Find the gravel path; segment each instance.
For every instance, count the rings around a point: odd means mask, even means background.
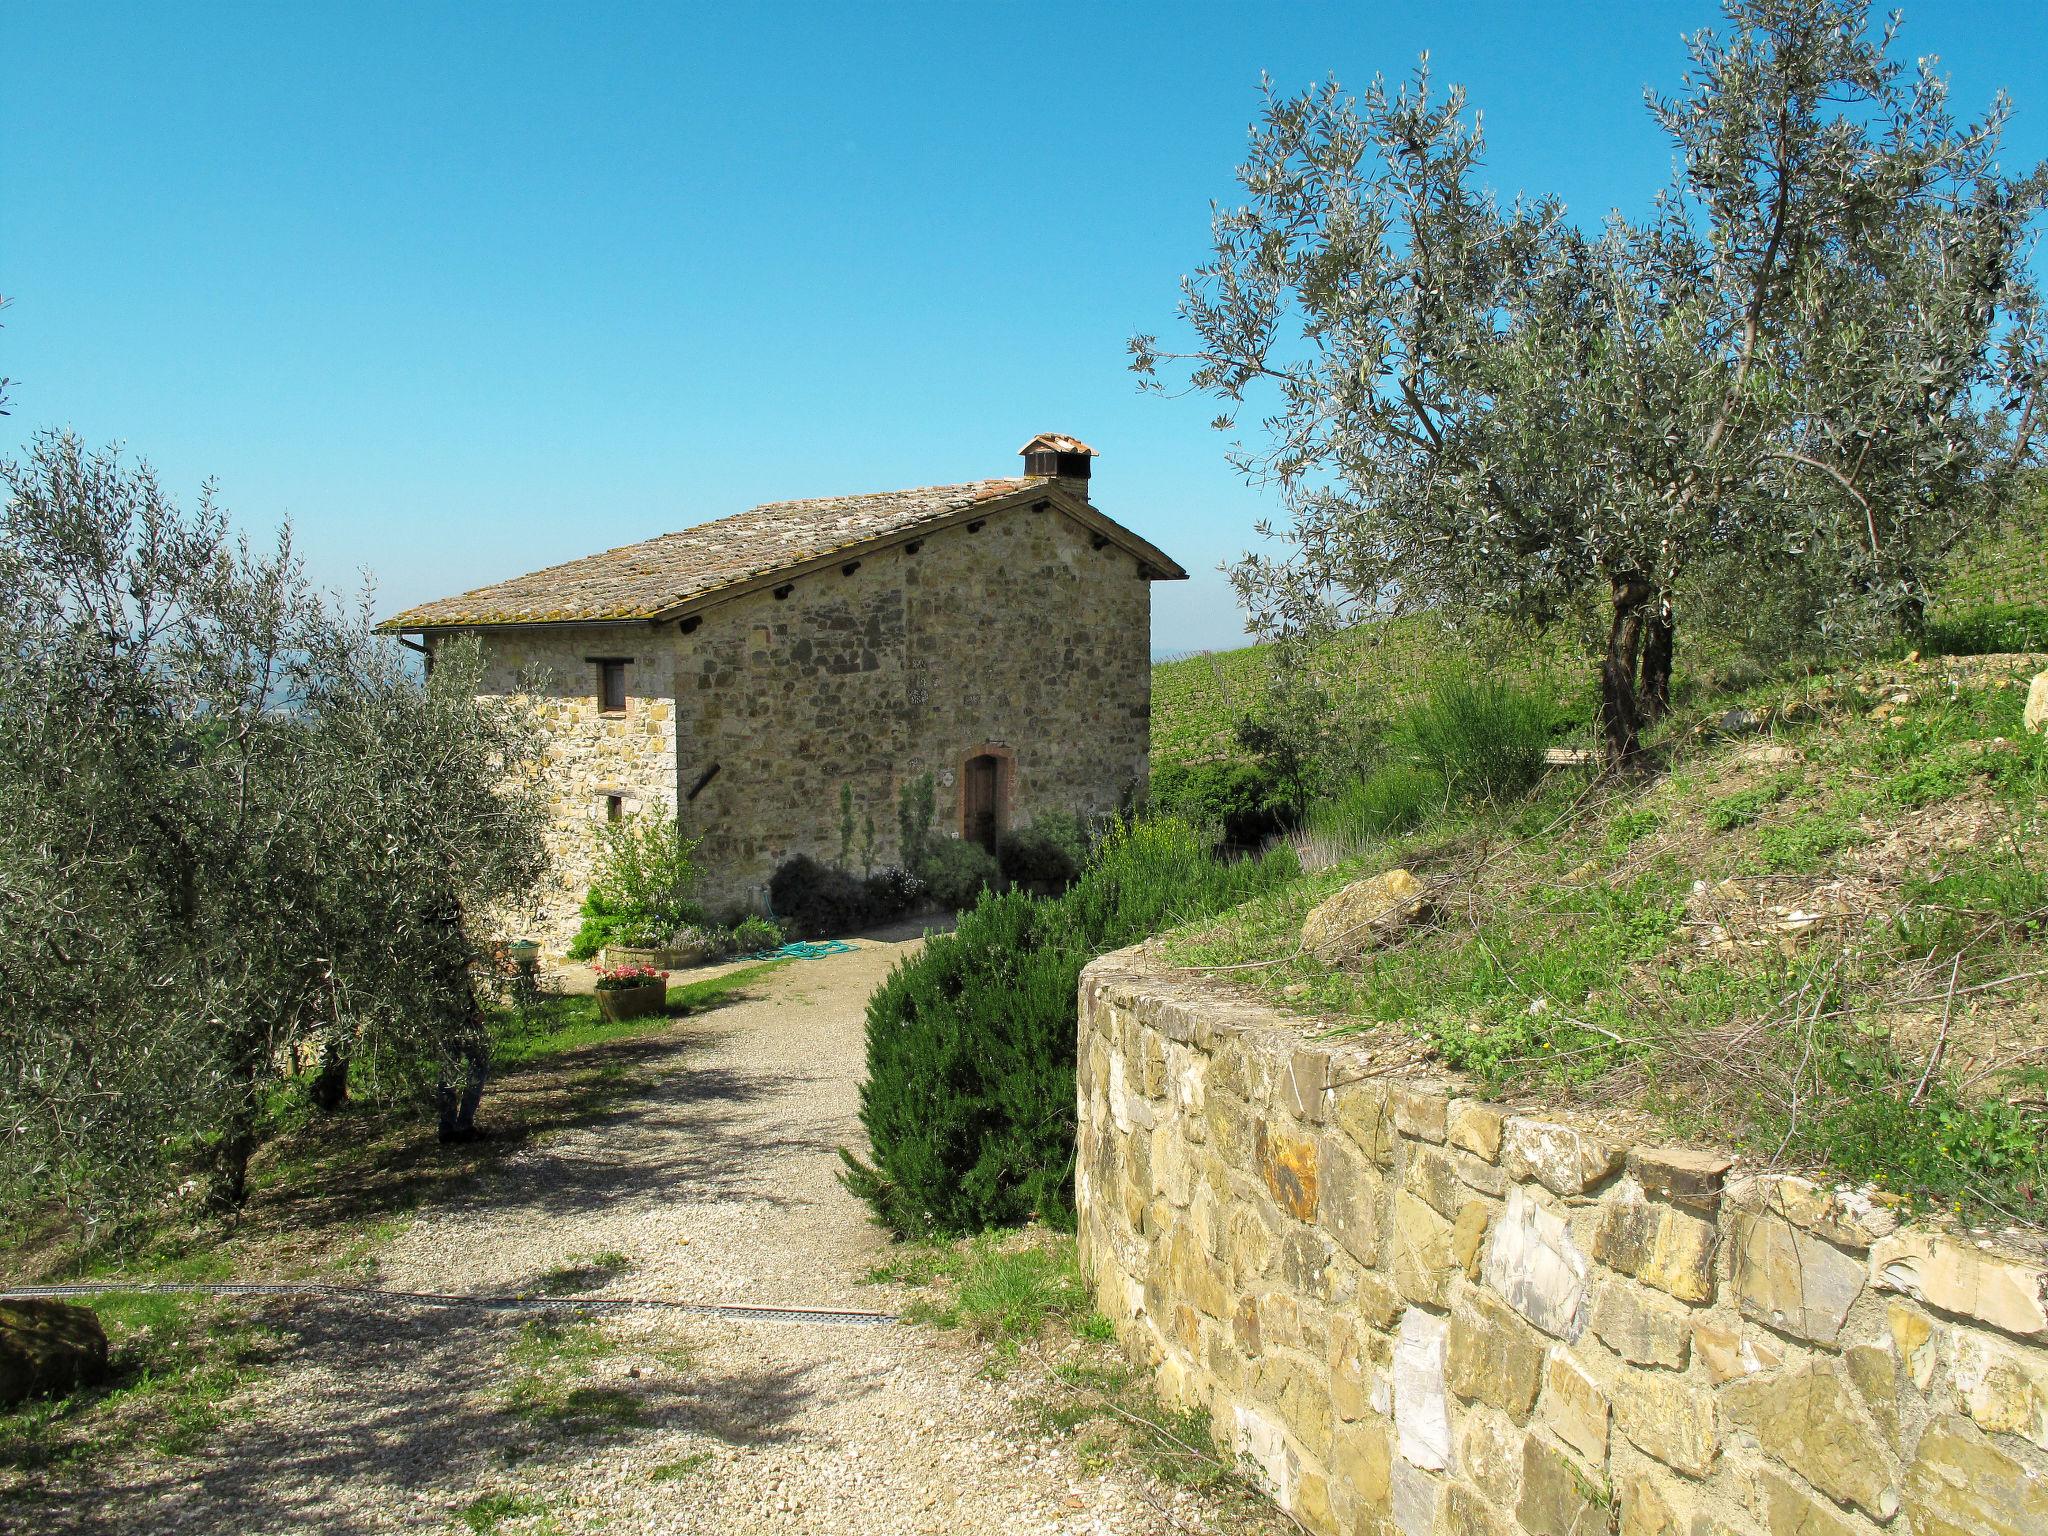
[[[1178,1529],[1134,1470],[1083,1468],[1071,1448],[1030,1431],[1011,1402],[1019,1387],[983,1379],[975,1355],[914,1328],[748,1322],[649,1312],[606,1317],[600,1346],[585,1359],[538,1368],[520,1320],[461,1312],[388,1312],[323,1301],[281,1307],[270,1320],[283,1336],[280,1362],[202,1456],[106,1468],[92,1503],[36,1507],[40,1532],[176,1531],[233,1533],[459,1531],[474,1500],[494,1498],[504,1532],[875,1533],[1137,1533]],[[422,1213],[382,1255],[382,1285],[458,1292],[531,1289],[544,1274],[594,1254],[623,1254],[629,1263],[590,1293],[894,1309],[905,1295],[858,1281],[887,1245],[836,1180],[837,1146],[856,1143],[863,1002],[908,945],[864,942],[855,953],[791,965],[763,980],[747,998],[678,1027],[674,1046],[640,1063],[646,1079],[605,1115],[513,1152],[467,1195]],[[523,1380],[536,1399],[588,1413],[507,1412]]]

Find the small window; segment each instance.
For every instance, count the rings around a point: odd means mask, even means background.
[[[626,709],[626,682],[625,673],[626,663],[622,660],[603,660],[598,663],[600,678],[599,698],[601,711],[605,713],[624,713]]]
[[[610,823],[617,823],[622,821],[624,813],[624,796],[617,794],[610,794],[605,797],[606,820]]]

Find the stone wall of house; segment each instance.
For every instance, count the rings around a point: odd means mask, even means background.
[[[524,695],[538,702],[548,727],[547,792],[552,812],[546,834],[551,866],[530,910],[507,918],[550,949],[564,947],[579,925],[579,909],[590,882],[597,847],[596,830],[608,818],[608,797],[619,796],[622,811],[673,811],[676,799],[675,638],[673,632],[637,624],[484,630],[485,692]],[[608,715],[600,710],[597,657],[626,659],[626,712]]]
[[[1018,508],[928,534],[916,547],[898,546],[795,580],[782,598],[765,589],[710,609],[692,634],[675,633],[678,769],[685,824],[699,835],[711,902],[759,905],[776,864],[796,853],[839,860],[842,786],[854,798],[854,868],[871,818],[876,866],[898,862],[898,791],[927,770],[937,781],[935,829],[958,834],[964,760],[986,749],[1004,762],[1005,818],[1014,827],[1049,809],[1093,815],[1114,811],[1145,779],[1149,740],[1149,590],[1133,557],[1055,510]]]
[[[1308,1040],[1278,1014],[1218,998],[1129,951],[1095,962],[1081,981],[1078,1191],[1082,1255],[1101,1309],[1170,1399],[1207,1409],[1220,1444],[1254,1462],[1283,1506],[1313,1533],[1624,1536],[2035,1536],[2048,1531],[2048,1272],[2014,1237],[1903,1225],[1884,1199],[1783,1176],[1748,1176],[1722,1156],[1631,1142],[1593,1121],[1509,1110],[1459,1093],[1457,1084],[1382,1076],[1366,1052]]]

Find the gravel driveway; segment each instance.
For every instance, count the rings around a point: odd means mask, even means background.
[[[631,1311],[552,1340],[511,1317],[304,1302],[271,1318],[284,1337],[280,1361],[202,1456],[108,1468],[91,1504],[37,1508],[40,1531],[372,1532],[529,1531],[911,1533],[1141,1532],[1174,1529],[1133,1470],[1083,1468],[1067,1444],[1034,1433],[1011,1404],[1018,1386],[983,1379],[975,1355],[911,1326],[850,1327]],[[637,1059],[635,1087],[603,1115],[511,1153],[463,1197],[423,1212],[382,1255],[382,1285],[458,1292],[532,1289],[547,1273],[600,1254],[626,1259],[589,1293],[893,1309],[904,1295],[859,1281],[887,1245],[835,1178],[840,1144],[856,1144],[864,1001],[908,944],[863,942],[854,953],[793,964],[763,979],[742,1000],[679,1025],[672,1045]]]

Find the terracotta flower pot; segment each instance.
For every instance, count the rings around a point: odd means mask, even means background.
[[[607,1020],[615,1021],[647,1015],[660,1011],[666,1001],[667,981],[663,979],[631,987],[598,989],[595,993],[601,1013]]]

